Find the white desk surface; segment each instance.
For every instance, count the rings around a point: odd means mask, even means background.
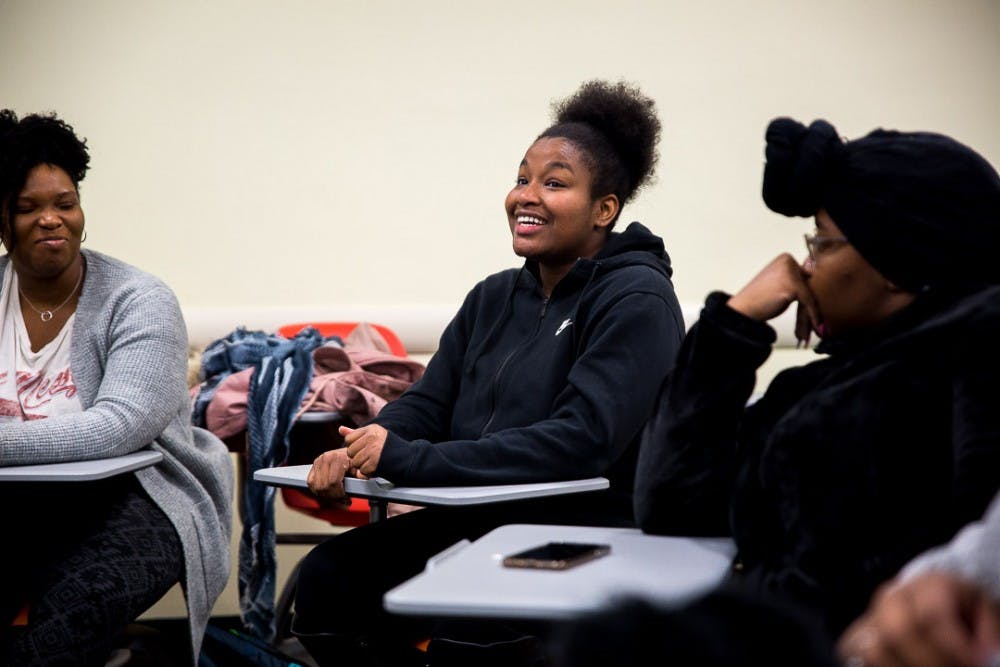
[[[397,487],[378,479],[365,480],[353,478],[344,478],[345,490],[348,495],[370,499],[424,505],[470,505],[608,489],[609,483],[605,477],[545,483],[498,485],[441,487]],[[311,464],[262,469],[254,471],[253,480],[276,486],[287,486],[297,488],[307,488],[306,480]]]
[[[156,464],[164,458],[161,452],[150,450],[144,450],[117,457],[72,462],[4,467],[0,467],[0,482],[62,482],[93,481],[107,478]]]
[[[637,529],[514,524],[497,528],[471,544],[464,540],[429,560],[424,572],[391,590],[384,597],[384,607],[390,612],[409,615],[464,616],[513,619],[560,620],[598,609],[616,597],[627,594],[639,596],[656,604],[680,603],[719,584],[728,572],[736,548],[729,538],[688,538],[645,535]],[[507,555],[550,541],[574,541],[611,544],[611,554],[563,571],[503,567],[502,560]]]

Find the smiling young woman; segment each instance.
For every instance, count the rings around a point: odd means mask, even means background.
[[[408,664],[412,639],[427,632],[426,624],[385,614],[381,602],[384,592],[419,572],[430,556],[461,539],[475,539],[497,526],[514,522],[631,525],[631,497],[638,437],[672,362],[685,327],[670,279],[672,271],[662,240],[635,221],[622,232],[612,231],[624,206],[653,173],[660,127],[652,100],[630,85],[593,81],[556,107],[556,121],[529,145],[504,204],[515,254],[524,259],[523,266],[486,277],[473,288],[443,335],[422,379],[368,424],[345,432],[346,448],[327,452],[315,461],[308,481],[315,493],[342,496],[345,470],[406,485],[458,485],[523,483],[605,476],[612,482],[609,491],[579,496],[464,508],[428,508],[348,531],[315,548],[302,563],[293,628],[321,664]],[[480,664],[489,657],[469,657],[466,664]],[[351,605],[331,603],[346,598]]]

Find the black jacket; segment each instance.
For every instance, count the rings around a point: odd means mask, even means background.
[[[374,421],[390,431],[376,473],[400,485],[463,485],[537,482],[607,476],[614,487],[631,495],[638,434],[654,406],[656,394],[673,363],[685,329],[670,279],[671,267],[661,239],[634,222],[623,233],[613,233],[597,257],[580,260],[545,299],[534,263],[491,275],[474,287],[445,331],[423,377],[402,396],[384,407]]]
[[[713,294],[684,342],[665,395],[665,403],[643,444],[636,483],[636,520],[644,530],[657,533],[719,533],[731,528],[739,551],[735,567],[746,582],[763,592],[787,595],[817,611],[833,635],[863,610],[875,588],[921,551],[948,539],[962,525],[982,515],[1000,483],[1000,351],[1000,288],[994,287],[960,299],[927,293],[876,330],[850,340],[824,341],[818,349],[829,357],[778,374],[759,401],[745,408],[754,386],[755,371],[767,357],[775,338],[773,330],[728,308],[726,294]]]

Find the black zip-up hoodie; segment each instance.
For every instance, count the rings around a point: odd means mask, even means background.
[[[475,286],[443,334],[423,377],[398,399],[385,406],[374,421],[390,431],[376,473],[398,485],[462,485],[540,482],[606,476],[615,490],[631,495],[638,433],[650,415],[660,387],[673,364],[685,328],[670,278],[672,269],[661,239],[635,221],[622,233],[612,233],[602,250],[592,259],[580,259],[545,299],[534,261],[490,276]]]

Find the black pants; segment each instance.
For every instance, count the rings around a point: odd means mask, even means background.
[[[4,544],[0,557],[0,665],[104,665],[118,634],[182,578],[184,558],[180,541],[169,519],[148,497],[132,474],[95,483],[6,484],[1,490]],[[29,606],[28,626],[11,627],[11,621],[26,602]]]
[[[293,631],[320,664],[350,664],[347,654],[359,664],[406,664],[406,656],[416,640],[432,635],[440,624],[435,620],[397,616],[383,611],[382,599],[385,593],[423,570],[427,559],[462,539],[475,540],[496,527],[512,523],[629,526],[631,519],[631,508],[627,498],[602,492],[552,498],[457,508],[427,508],[349,530],[315,547],[303,560],[298,581]]]

